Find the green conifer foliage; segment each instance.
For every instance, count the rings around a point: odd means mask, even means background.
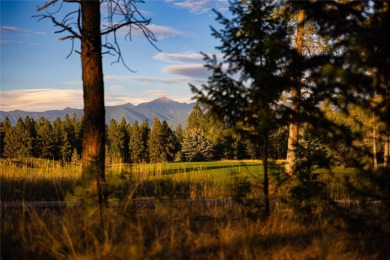
[[[149,149],[150,161],[153,162],[160,162],[163,160],[161,159],[166,159],[166,155],[163,155],[165,152],[163,141],[162,126],[160,121],[158,117],[154,116],[153,120],[153,124],[151,129],[148,143],[149,145]]]

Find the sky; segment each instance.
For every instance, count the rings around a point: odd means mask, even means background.
[[[207,81],[209,73],[203,66],[204,62],[200,52],[211,54],[219,54],[215,47],[220,43],[211,34],[210,26],[218,28],[218,24],[215,20],[216,15],[212,10],[213,8],[224,14],[228,12],[228,2],[224,0],[147,0],[136,5],[146,18],[152,18],[149,27],[158,41],[154,43],[159,50],[152,46],[139,31],[133,29],[131,39],[125,37],[126,33],[124,30],[118,32],[118,39],[124,60],[131,71],[120,63],[115,63],[116,58],[107,54],[103,55],[103,66],[105,90],[105,105],[110,106],[131,103],[135,105],[164,96],[179,102],[193,102],[189,83],[199,86]],[[43,11],[37,11],[37,6],[42,6],[49,1],[29,0],[0,0],[0,54],[1,60],[0,111],[20,110],[29,111],[42,111],[58,109],[83,107],[80,54],[74,52],[68,57],[72,50],[72,40],[58,40],[69,34],[63,33],[54,33],[59,30],[49,19],[40,20],[33,16],[58,11],[61,1]],[[78,3],[64,3],[59,12],[54,15],[61,21],[65,14],[77,9]],[[102,6],[101,11],[102,19],[107,15],[107,9]],[[75,39],[74,50],[80,50],[80,42]],[[103,26],[106,20],[102,20]]]

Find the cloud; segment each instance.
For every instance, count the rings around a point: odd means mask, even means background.
[[[178,65],[170,65],[163,68],[162,71],[163,72],[167,74],[171,74],[178,75],[190,78],[204,79],[209,77],[210,76],[210,72],[205,68],[203,64],[180,64]]]
[[[44,32],[38,32],[25,29],[12,26],[0,26],[0,38],[2,39],[0,43],[3,44],[22,44],[23,42],[19,40],[12,39],[12,37],[19,36],[26,36],[39,35],[43,35],[46,33]]]
[[[159,53],[152,57],[154,58],[154,59],[166,62],[177,63],[200,63],[204,62],[204,58],[203,54],[199,53],[191,52],[187,52],[189,53]],[[217,59],[221,59],[223,58],[223,54],[216,54]],[[207,55],[211,56],[214,54],[208,54]]]
[[[82,98],[82,90],[68,90],[46,89],[26,89],[22,90],[2,91],[0,97],[0,110],[5,111],[9,111],[18,109],[28,111],[42,111],[54,109],[63,109],[66,107],[81,108],[83,103]]]
[[[109,82],[116,81],[134,81],[150,83],[171,84],[187,84],[190,82],[197,83],[201,83],[205,82],[198,79],[186,78],[182,77],[168,78],[150,77],[146,76],[123,76],[109,75],[104,77],[105,81]]]
[[[156,39],[159,40],[163,40],[183,35],[183,33],[169,26],[151,24],[146,26],[153,34]],[[140,37],[144,37],[144,34],[142,30],[135,26],[131,26],[131,27],[126,26],[121,28],[117,31],[122,35],[128,35],[130,31],[128,30],[131,30],[131,37],[135,36]],[[109,24],[105,24],[106,27]]]
[[[105,105],[108,106],[112,106],[121,105],[129,103],[136,105],[140,103],[148,101],[148,100],[144,98],[134,97],[129,97],[122,94],[105,94]]]
[[[163,89],[149,89],[151,90],[146,90],[143,92],[149,96],[152,96],[153,98],[157,98],[165,96],[167,96],[167,91]]]
[[[228,5],[228,1],[224,0],[185,0],[181,1],[173,0],[167,0],[165,1],[177,7],[182,9],[186,9],[190,12],[196,14],[200,14],[209,12],[212,8],[222,11],[226,10],[226,9]]]
[[[22,41],[8,40],[1,40],[1,44],[22,44]]]
[[[50,89],[25,89],[21,90],[4,91],[0,92],[0,111],[11,111],[15,110],[32,111],[36,112],[52,110],[62,110],[67,107],[83,109],[82,90]],[[112,93],[105,93],[105,104],[108,106],[121,105],[127,103],[137,104],[150,101],[158,97],[167,96],[172,99],[181,102],[190,102],[191,98],[187,96],[181,96],[170,93],[163,89],[149,89],[142,92],[134,94]]]
[[[203,56],[201,53],[197,53],[191,52],[189,53],[160,53],[156,54],[153,58],[157,60],[168,62],[179,63],[199,62],[201,62],[203,60]]]
[[[82,81],[62,81],[59,83],[67,85],[80,85],[81,86],[82,85]]]
[[[190,11],[191,13],[195,13],[198,14],[208,12],[211,8],[209,7],[209,3],[213,1],[211,0],[189,0],[181,1],[167,0],[167,2],[172,4],[177,7],[182,9],[186,9]]]
[[[125,86],[119,85],[111,85],[109,88],[110,90],[114,92],[118,92],[123,91],[124,87]]]
[[[162,26],[152,24],[146,27],[153,33],[157,40],[162,40],[183,35],[183,33],[171,27],[167,26]]]
[[[45,32],[41,32],[33,31],[25,29],[12,26],[0,26],[0,32],[1,34],[6,33],[22,33],[26,35],[42,35],[46,34]]]

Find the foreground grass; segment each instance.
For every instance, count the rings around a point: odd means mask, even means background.
[[[262,205],[251,199],[261,197],[262,166],[259,161],[228,161],[224,162],[123,165],[106,168],[110,198],[117,201],[114,207],[104,208],[102,213],[95,204],[81,204],[63,209],[33,209],[25,206],[21,209],[1,208],[1,259],[241,259],[386,259],[390,254],[390,224],[389,199],[389,176],[378,173],[359,173],[344,169],[338,169],[334,172],[322,172],[319,176],[320,181],[327,184],[327,198],[317,198],[297,204],[290,204],[288,185],[279,179],[281,165],[273,164],[271,172],[271,198],[281,197],[280,201],[272,203],[272,217],[264,218]],[[1,160],[1,201],[62,200],[67,192],[72,192],[82,170],[76,165],[62,165],[52,161],[27,159],[23,160]],[[179,203],[159,203],[159,198],[175,199],[186,198],[223,198],[227,197],[239,198],[240,203],[222,205]],[[380,207],[363,204],[358,207],[339,207],[333,203],[333,199],[352,199],[357,198],[382,199]],[[153,207],[144,207],[130,203],[134,198],[156,198]]]
[[[248,208],[237,204],[224,207],[192,206],[184,204],[180,206],[158,205],[154,208],[119,207],[105,209],[103,216],[105,225],[101,226],[99,211],[97,207],[86,210],[82,207],[70,208],[60,212],[46,211],[40,212],[26,208],[20,212],[2,212],[1,233],[1,251],[2,259],[386,259],[390,254],[389,225],[384,216],[373,215],[372,223],[368,224],[363,217],[354,225],[350,220],[334,215],[330,218],[314,216],[311,221],[303,222],[294,217],[294,211],[279,211],[275,209],[271,217],[267,219],[252,219],[247,217]]]

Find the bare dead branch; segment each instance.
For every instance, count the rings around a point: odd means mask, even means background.
[[[39,7],[37,5],[37,11],[40,11],[52,5],[58,1],[59,0],[51,0],[50,2],[46,2],[43,6]]]
[[[113,63],[121,63],[130,71],[135,72],[127,66],[122,55],[121,49],[117,39],[117,32],[122,29],[127,28],[127,33],[125,30],[125,40],[132,40],[132,35],[135,30],[142,34],[155,49],[160,51],[156,45],[157,40],[153,33],[149,28],[151,20],[144,17],[143,13],[139,10],[136,4],[146,2],[142,0],[100,0],[100,4],[107,4],[108,14],[104,19],[108,23],[102,24],[101,37],[104,36],[105,42],[102,42],[102,54],[107,54],[118,57]],[[47,14],[34,16],[39,17],[39,21],[43,19],[49,18],[55,26],[60,28],[54,33],[64,33],[68,32],[69,34],[58,39],[61,40],[72,40],[72,46],[71,51],[67,58],[74,52],[81,53],[74,49],[74,39],[81,39],[82,30],[81,7],[81,0],[62,0],[59,9],[54,12],[50,12]],[[62,8],[65,3],[78,3],[79,5],[78,9],[63,16],[61,20],[57,19],[55,16]],[[36,10],[41,11],[59,1],[57,0],[51,0],[41,7]]]

